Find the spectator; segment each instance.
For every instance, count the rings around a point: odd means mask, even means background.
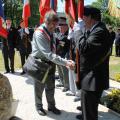
[[[120,57],[120,27],[119,29],[118,27],[116,36],[115,41],[115,47],[116,57]]]
[[[113,46],[114,41],[116,36],[115,32],[114,32],[112,27],[110,26],[109,25],[109,29],[111,41],[111,45]],[[112,49],[113,47],[111,47],[111,56],[112,54]]]

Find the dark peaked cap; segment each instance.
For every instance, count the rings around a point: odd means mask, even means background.
[[[91,18],[98,20],[102,19],[101,18],[101,13],[99,9],[91,6],[85,6],[84,9],[84,16],[91,16]]]

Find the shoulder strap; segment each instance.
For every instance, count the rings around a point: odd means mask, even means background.
[[[36,31],[41,31],[39,32],[44,33],[48,40],[50,41],[50,39],[51,39],[49,34],[43,29],[36,29]]]

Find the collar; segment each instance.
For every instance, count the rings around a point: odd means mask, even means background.
[[[93,25],[91,29],[89,31],[91,32],[99,23],[98,21],[97,23]]]

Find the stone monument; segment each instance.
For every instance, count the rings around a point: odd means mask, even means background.
[[[0,73],[0,120],[7,120],[11,117],[12,105],[13,96],[12,93],[12,89],[9,81],[7,77]]]

